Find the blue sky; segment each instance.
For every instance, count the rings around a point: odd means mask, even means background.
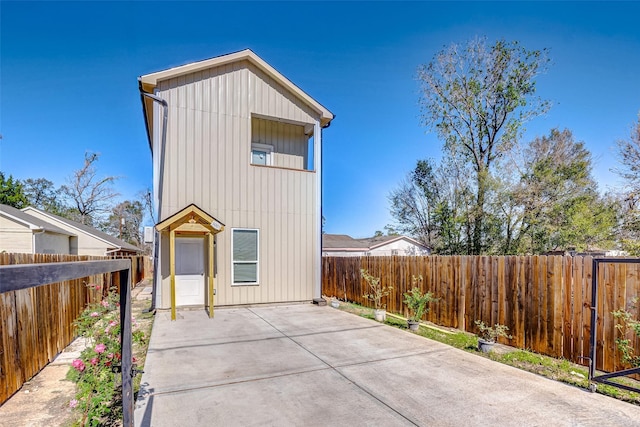
[[[463,43],[474,36],[520,41],[527,49],[549,48],[552,62],[547,73],[538,78],[538,94],[554,103],[549,113],[527,124],[524,140],[548,133],[552,127],[568,128],[587,145],[596,160],[594,174],[602,190],[619,185],[610,169],[616,166],[614,142],[628,136],[640,110],[640,2],[232,2],[4,2],[0,2],[0,169],[20,179],[44,177],[59,185],[81,165],[86,150],[100,153],[99,174],[120,176],[116,188],[126,200],[152,185],[151,160],[143,122],[137,84],[137,76],[248,47],[337,115],[324,134],[324,200],[325,232],[367,237],[391,222],[387,197],[421,158],[440,158],[441,143],[420,124],[416,68],[451,42]]]

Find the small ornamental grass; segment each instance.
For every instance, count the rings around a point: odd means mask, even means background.
[[[92,426],[102,426],[117,425],[120,421],[122,416],[121,387],[121,376],[120,372],[121,360],[119,295],[112,290],[102,301],[90,304],[75,322],[79,336],[84,337],[87,341],[87,346],[81,353],[80,357],[74,360],[66,378],[76,383],[76,397],[70,401],[69,406],[76,411],[78,418],[73,425]],[[144,333],[136,330],[133,334],[133,340],[139,342],[145,340]],[[93,289],[99,289],[99,285],[88,284]],[[135,319],[132,319],[132,326],[136,326]],[[137,362],[134,357],[132,362]]]

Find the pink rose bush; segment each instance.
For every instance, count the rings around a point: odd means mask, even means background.
[[[72,363],[72,367],[75,369],[80,372],[84,371],[85,367],[85,366],[84,362],[80,359],[74,359]]]
[[[74,360],[66,377],[76,383],[76,397],[68,403],[70,407],[75,410],[82,419],[77,421],[81,425],[97,426],[102,425],[110,425],[121,417],[121,405],[113,404],[119,399],[121,376],[115,367],[121,364],[120,329],[119,296],[112,291],[100,302],[90,304],[75,322],[79,335],[85,337],[91,344],[84,349],[79,358]],[[137,338],[144,340],[144,334],[140,331],[133,331],[134,342]],[[95,289],[99,289],[99,285],[87,285]]]

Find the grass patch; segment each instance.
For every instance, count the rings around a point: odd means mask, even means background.
[[[558,381],[573,385],[585,389],[589,389],[588,372],[586,367],[571,362],[565,359],[557,359],[529,351],[500,345],[500,350],[487,354],[477,351],[477,339],[476,335],[454,329],[444,328],[434,325],[432,329],[421,326],[417,334],[426,338],[431,339],[474,354]],[[640,394],[628,391],[604,384],[597,384],[597,392],[621,400],[635,404],[640,406]],[[338,309],[374,320],[373,310],[356,304],[341,302]],[[409,331],[406,321],[388,315],[384,324]],[[640,388],[640,382],[627,377],[620,377],[612,380],[614,382]],[[439,328],[447,330],[440,333]]]

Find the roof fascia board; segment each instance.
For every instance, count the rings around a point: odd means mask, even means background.
[[[4,211],[0,211],[0,214],[14,221],[29,227],[30,230],[44,230],[44,228],[24,220],[8,213]]]
[[[249,49],[246,49],[241,51],[209,59],[188,64],[149,74],[140,76],[140,80],[144,88],[156,87],[158,82],[164,80],[199,71],[204,69],[216,67],[243,60],[247,60],[290,90],[292,92],[321,114],[321,121],[323,125],[327,124],[335,117],[329,110],[307,94],[287,78]]]

